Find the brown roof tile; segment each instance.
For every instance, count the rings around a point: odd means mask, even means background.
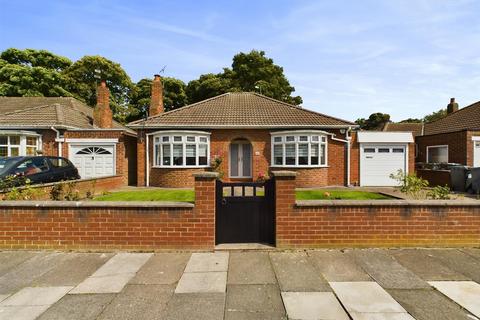
[[[392,123],[388,122],[390,123],[386,123],[382,130],[382,131],[391,132],[406,132],[404,131],[411,132],[416,137],[422,135],[423,125],[423,123]]]
[[[0,97],[0,127],[23,128],[33,128],[48,127],[52,126],[60,128],[81,129],[97,129],[93,124],[93,108],[71,97]],[[113,123],[113,129],[122,129],[132,133],[135,132],[115,121]]]
[[[439,120],[430,123],[426,123],[424,129],[424,135],[430,135],[444,133],[467,130],[475,130],[480,129],[480,101],[479,101],[452,113]]]
[[[149,127],[154,128],[177,127],[215,128],[256,127],[341,127],[356,126],[354,123],[329,116],[292,105],[256,93],[242,92],[227,93],[190,105],[142,120],[130,123],[129,127]]]

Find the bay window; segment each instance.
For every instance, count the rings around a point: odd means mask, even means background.
[[[281,167],[318,167],[327,166],[327,137],[325,132],[321,131],[300,131],[296,132],[282,132],[272,133],[272,166]]]
[[[39,148],[40,138],[39,140],[39,135],[33,132],[21,131],[0,131],[0,157],[30,156],[36,155]]]
[[[153,136],[154,142],[154,166],[159,167],[204,167],[209,165],[209,133],[195,132],[182,131],[183,132],[161,132]]]

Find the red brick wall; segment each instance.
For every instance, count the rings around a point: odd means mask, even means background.
[[[448,161],[451,163],[458,163],[470,165],[472,164],[467,163],[467,150],[468,140],[466,144],[467,134],[466,130],[465,131],[457,132],[450,133],[416,137],[416,142],[418,146],[418,156],[416,159],[417,162],[427,162],[427,153],[426,148],[427,146],[444,145],[448,145]],[[471,144],[471,138],[470,140],[470,146]]]
[[[314,205],[301,205],[309,201],[295,203],[295,179],[291,177],[279,177],[276,181],[276,243],[279,248],[339,247],[402,247],[406,246],[449,247],[480,246],[480,204],[450,203],[432,201],[428,202],[414,201],[390,202],[368,202],[364,204],[359,201],[350,202],[346,201],[318,202]]]
[[[80,205],[68,202],[52,202],[27,204],[23,202],[0,202],[0,247],[4,249],[62,249],[109,250],[116,249],[139,250],[172,249],[214,249],[214,226],[215,180],[211,178],[201,178],[196,181],[196,199],[194,208],[189,204],[170,206],[148,203],[141,205],[136,204],[87,202]]]
[[[168,188],[194,188],[194,182],[193,173],[204,172],[205,170],[201,168],[152,168],[150,171],[150,185],[152,186]]]

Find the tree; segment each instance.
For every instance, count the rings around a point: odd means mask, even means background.
[[[20,50],[11,48],[4,51],[0,54],[0,96],[72,96],[72,93],[68,90],[69,84],[69,80],[61,72],[73,63],[69,59],[56,55],[44,50],[36,50],[30,49]]]
[[[424,120],[416,118],[407,118],[409,119],[405,119],[401,121],[399,122],[401,123],[420,123]]]
[[[302,103],[302,98],[299,96],[291,96],[295,89],[290,84],[283,72],[283,68],[275,64],[271,58],[267,58],[264,51],[253,50],[248,53],[239,53],[233,57],[232,68],[224,68],[223,72],[218,74],[207,74],[203,75],[197,80],[190,81],[187,87],[187,93],[190,103],[197,102],[226,92],[237,91],[242,91],[257,92],[281,101],[298,105]]]
[[[423,121],[426,123],[432,122],[440,119],[446,116],[447,114],[447,109],[440,109],[440,110],[433,112],[427,115],[423,118]]]
[[[100,80],[105,80],[110,91],[110,103],[115,119],[121,122],[125,122],[130,110],[130,96],[134,86],[130,78],[119,64],[100,56],[84,56],[62,72],[69,80],[70,85],[69,90],[76,97],[93,107],[96,103],[96,89]]]
[[[390,121],[390,116],[389,114],[379,113],[374,113],[370,115],[368,119],[361,118],[356,120],[355,123],[359,125],[361,129],[368,130],[378,130],[382,129],[383,125]]]
[[[152,80],[145,78],[136,83],[132,92],[131,99],[131,111],[127,118],[127,121],[134,121],[145,117],[148,113],[151,95],[151,88]],[[178,79],[170,77],[162,77],[162,81],[164,93],[164,105],[165,111],[168,111],[179,108],[187,104],[186,86],[184,82]]]

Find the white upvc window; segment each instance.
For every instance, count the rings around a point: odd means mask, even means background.
[[[160,132],[153,136],[154,146],[154,166],[159,167],[208,167],[210,162],[210,138],[208,133],[183,131],[173,132],[169,131],[164,133]]]
[[[289,132],[282,132],[272,133],[271,143],[272,145],[272,154],[271,165],[274,167],[323,167],[327,166],[327,145],[328,138],[326,133],[322,131],[293,131]]]
[[[0,131],[0,157],[30,156],[36,155],[39,149],[40,139],[39,135],[35,133],[27,133],[24,131],[15,132],[11,131]]]
[[[427,146],[427,163],[448,163],[448,145],[438,145],[436,146]]]

